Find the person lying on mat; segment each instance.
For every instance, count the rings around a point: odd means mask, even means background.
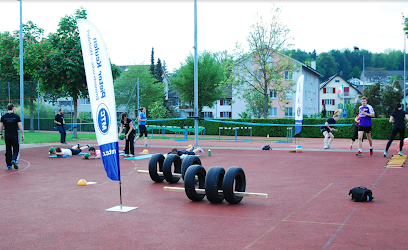
[[[197,148],[192,147],[190,148],[185,149],[187,150],[182,150],[178,151],[177,148],[172,148],[171,152],[167,153],[170,154],[176,154],[180,156],[181,157],[183,155],[194,155],[199,152],[204,153],[204,152],[201,148],[197,147]]]
[[[82,150],[88,149],[89,147],[89,145],[84,146],[80,146],[80,144],[77,144],[77,145],[67,149],[68,148],[63,148],[57,147],[54,149],[55,148],[50,148],[49,153],[51,155],[55,154],[58,156],[70,156],[77,155],[82,152]]]
[[[86,159],[99,159],[101,158],[101,154],[100,150],[96,150],[94,147],[90,147],[88,148],[89,154],[88,158],[87,156],[86,158],[84,154],[83,158]]]

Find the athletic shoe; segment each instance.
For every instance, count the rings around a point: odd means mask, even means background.
[[[87,144],[86,146],[87,146],[89,150],[90,146]]]
[[[130,155],[128,154],[124,154],[124,157],[128,157]]]
[[[15,160],[12,160],[11,163],[14,167],[16,169],[18,169],[18,166]]]
[[[77,144],[77,149],[80,149],[80,144]]]
[[[127,155],[130,157],[131,157],[135,156],[132,154]]]
[[[373,155],[373,149],[370,149],[370,155]]]
[[[399,150],[398,155],[403,156],[404,156],[404,155],[401,150],[400,152]]]
[[[62,142],[61,144],[68,144],[66,142]]]
[[[7,169],[10,170],[12,169],[12,166],[7,166]]]
[[[352,144],[349,148],[349,150],[352,150]]]
[[[329,147],[328,146],[324,146],[323,149],[329,149]]]
[[[145,143],[147,144],[144,144],[145,147],[149,147],[149,144]]]
[[[326,146],[329,148],[327,149],[333,149],[330,145]]]
[[[355,155],[359,156],[363,156],[363,153],[361,151],[357,151],[359,152]]]
[[[383,153],[384,157],[388,157],[388,155],[386,151]]]
[[[194,147],[191,147],[190,152],[193,152],[194,151]]]

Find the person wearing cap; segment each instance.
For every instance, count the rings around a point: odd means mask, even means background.
[[[57,147],[55,148],[51,147],[48,154],[51,155],[56,154],[54,155],[61,156],[70,156],[77,155],[83,151],[84,150],[90,148],[89,145],[84,146],[80,146],[80,144],[78,144],[70,148],[63,148]]]
[[[1,117],[0,125],[0,129],[1,139],[5,141],[6,151],[6,164],[9,171],[13,165],[15,169],[18,169],[18,161],[20,153],[20,148],[18,134],[18,130],[20,130],[21,136],[21,140],[24,141],[24,132],[22,124],[19,116],[14,113],[14,104],[10,103],[7,106],[8,112]],[[3,135],[3,127],[5,132],[5,135]]]
[[[142,112],[140,113],[138,118],[139,124],[139,135],[136,137],[135,142],[139,139],[144,135],[145,142],[144,146],[147,147],[149,146],[147,142],[147,131],[146,124],[147,122],[146,111],[145,107],[141,107],[143,108],[137,109]]]
[[[99,159],[101,158],[101,154],[100,150],[96,150],[94,147],[90,147],[88,148],[89,154],[90,155],[86,157],[87,154],[82,157],[85,159]]]

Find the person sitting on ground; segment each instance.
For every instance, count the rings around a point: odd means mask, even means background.
[[[80,146],[80,144],[76,144],[78,145],[71,147],[73,148],[64,148],[56,147],[55,149],[51,148],[49,152],[50,155],[56,154],[58,158],[58,156],[70,156],[77,155],[83,151],[84,150],[89,148],[89,145],[84,146]]]
[[[85,158],[85,154],[83,157],[85,159],[100,159],[101,158],[101,154],[100,150],[97,150],[93,147],[89,147],[88,149],[90,156],[86,158]]]

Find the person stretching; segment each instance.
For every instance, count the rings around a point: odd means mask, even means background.
[[[334,127],[330,127],[329,124],[335,124],[339,119],[339,115],[334,113],[333,118],[326,119],[328,120],[325,122],[325,126],[322,126],[320,130],[323,132],[324,138],[324,149],[332,149],[332,147],[330,145],[334,138],[334,136],[331,131],[335,131],[337,132],[339,130],[332,128]]]

